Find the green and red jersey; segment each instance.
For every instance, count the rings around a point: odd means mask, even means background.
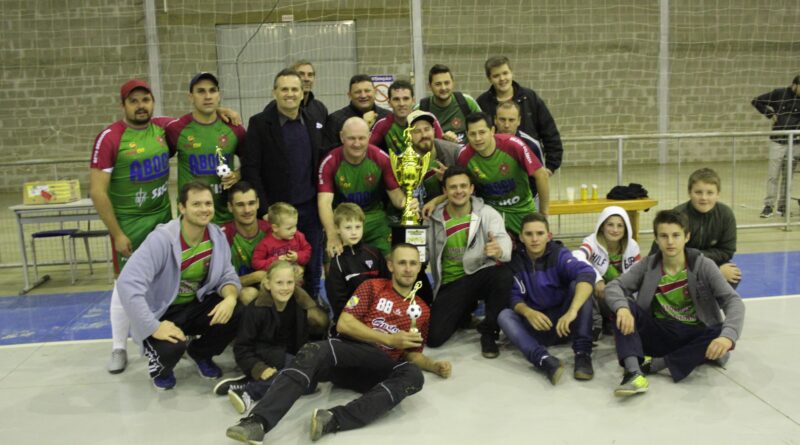
[[[442,284],[447,284],[461,278],[466,275],[463,265],[463,256],[467,247],[471,214],[471,212],[459,217],[451,217],[445,207],[443,214],[446,239],[442,255]]]
[[[496,148],[492,154],[487,157],[483,157],[469,145],[465,146],[459,153],[456,161],[457,165],[465,166],[474,174],[476,181],[476,194],[504,216],[506,228],[514,233],[519,233],[522,217],[537,210],[529,184],[529,179],[542,165],[523,141],[515,136],[506,134],[494,134]]]
[[[188,246],[181,230],[181,270],[179,287],[177,295],[172,304],[185,304],[195,299],[197,291],[205,280],[208,273],[213,248],[213,244],[210,239],[208,229],[206,228],[203,236],[203,240],[195,246]]]
[[[122,121],[118,121],[103,130],[96,138],[89,168],[101,170],[111,175],[108,192],[115,215],[119,219],[159,214],[170,210],[170,203],[167,190],[169,174],[169,161],[170,153],[164,128],[174,119],[165,117],[152,118],[149,125],[143,129],[132,129]]]
[[[259,243],[267,234],[271,233],[271,227],[268,222],[261,219],[257,219],[258,231],[253,238],[247,238],[241,235],[236,228],[235,221],[231,221],[225,224],[222,229],[225,234],[231,250],[231,261],[236,272],[240,277],[251,273],[255,270],[252,266],[253,253],[256,247]]]
[[[669,275],[664,271],[662,265],[662,275],[655,293],[652,308],[652,312],[655,319],[672,319],[688,325],[697,325],[701,324],[697,316],[696,309],[689,293],[687,268],[685,268],[673,275]]]
[[[441,107],[436,104],[434,96],[429,96],[429,112],[433,114],[441,124],[441,127],[444,132],[453,131],[458,137],[458,143],[463,144],[467,144],[466,135],[466,117],[453,94],[451,93],[450,103],[446,107]],[[480,107],[474,99],[469,95],[462,93],[466,103],[471,112],[477,112],[481,111]]]
[[[381,149],[386,152],[392,151],[396,154],[401,154],[407,147],[405,144],[405,136],[404,132],[407,127],[399,125],[395,120],[394,114],[390,114],[376,121],[370,133],[369,143]],[[443,134],[442,129],[437,121],[434,121],[433,127],[434,129],[434,138],[441,139]]]
[[[246,131],[241,125],[235,126],[224,123],[220,118],[210,124],[203,124],[195,120],[190,112],[166,126],[166,133],[170,147],[174,147],[178,157],[178,190],[191,180],[199,180],[211,186],[214,195],[215,213],[212,223],[221,224],[231,220],[232,216],[228,210],[220,178],[216,172],[218,161],[215,148],[221,148],[227,165],[233,170],[234,160],[234,154],[239,154],[244,142]]]
[[[330,152],[322,161],[319,170],[318,192],[334,193],[334,205],[344,202],[353,202],[363,209],[365,213],[383,210],[383,200],[384,192],[393,190],[399,187],[391,167],[391,162],[388,155],[377,147],[369,144],[365,158],[358,164],[351,164],[345,160],[343,148],[339,147]]]

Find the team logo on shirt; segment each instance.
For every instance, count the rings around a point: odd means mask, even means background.
[[[366,260],[365,263],[367,266],[367,267],[371,269],[372,268],[374,263],[373,260]]]
[[[499,170],[502,175],[505,176],[508,174],[509,170],[509,166],[505,163],[501,163],[500,167],[499,165]]]
[[[346,305],[347,308],[353,308],[358,305],[359,301],[359,299],[357,296],[353,295],[348,301]]]
[[[369,185],[371,186],[375,184],[376,180],[376,178],[374,174],[373,173],[369,173],[365,178],[365,182]]]
[[[227,136],[228,135],[220,135],[218,139],[219,144],[221,147],[225,147],[227,144],[229,140]]]
[[[458,128],[460,128],[462,124],[462,120],[457,117],[454,117],[450,122],[451,127]]]
[[[473,169],[473,173],[475,174],[477,178],[482,179],[487,179],[487,177],[481,170],[478,166],[475,166]]]

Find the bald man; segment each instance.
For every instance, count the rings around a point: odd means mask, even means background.
[[[320,164],[317,194],[319,216],[327,237],[326,251],[330,257],[342,252],[342,244],[335,227],[333,215],[333,206],[343,202],[351,202],[360,206],[365,214],[363,241],[381,250],[385,255],[389,253],[391,231],[384,207],[383,194],[387,194],[392,205],[398,208],[405,207],[405,196],[399,187],[392,170],[389,156],[377,147],[369,143],[369,126],[361,117],[352,117],[346,120],[340,133],[341,145],[330,152]],[[412,207],[417,203],[415,198],[411,203]]]

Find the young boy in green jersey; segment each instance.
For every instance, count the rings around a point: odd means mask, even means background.
[[[653,222],[653,226],[659,251],[632,266],[628,271],[607,285],[605,289],[606,301],[612,312],[616,315],[615,340],[619,363],[626,369],[623,379],[614,394],[621,397],[646,392],[649,386],[646,375],[667,369],[675,383],[688,376],[694,368],[708,360],[725,362],[742,332],[745,310],[742,299],[728,283],[714,262],[695,249],[686,247],[691,237],[686,216],[675,209],[658,212]]]

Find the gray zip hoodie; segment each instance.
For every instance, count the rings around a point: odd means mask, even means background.
[[[158,225],[134,252],[119,277],[116,286],[122,304],[131,322],[132,338],[139,344],[157,330],[160,324],[160,319],[177,296],[181,270],[181,248],[180,219],[174,219],[168,223]],[[197,297],[201,302],[205,296],[211,293],[219,293],[223,286],[231,284],[240,290],[241,284],[231,262],[230,251],[225,235],[217,225],[209,224],[208,229],[213,248],[208,273],[205,281],[197,291]]]

